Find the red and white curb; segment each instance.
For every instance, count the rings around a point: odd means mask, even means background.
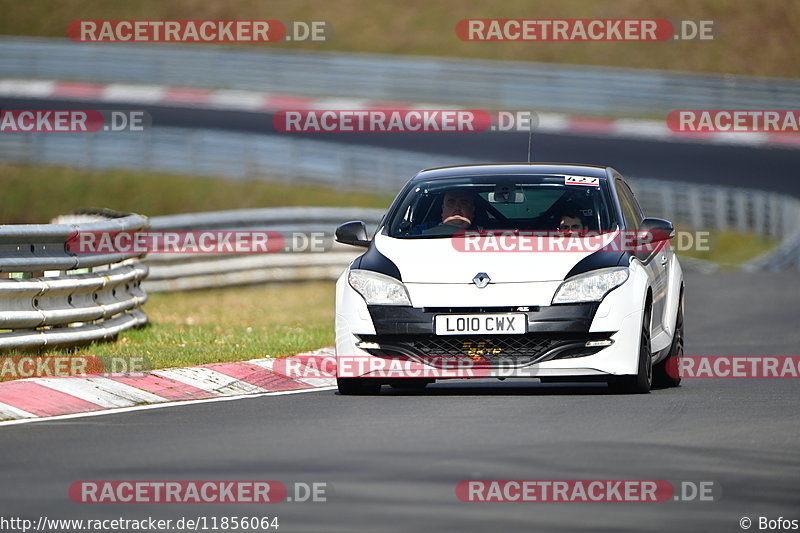
[[[28,378],[0,383],[0,420],[0,424],[82,413],[97,413],[148,405],[164,405],[232,398],[327,389],[335,386],[335,378],[316,378],[290,377],[273,370],[274,358],[263,358],[242,362],[218,363],[189,367],[149,371],[133,375],[93,375],[62,377]],[[333,348],[324,348],[304,355],[333,355]]]
[[[46,99],[55,98],[82,101],[135,104],[168,105],[182,107],[234,110],[269,113],[287,109],[342,109],[353,110],[386,109],[462,109],[457,106],[446,106],[427,103],[382,102],[365,99],[312,97],[241,90],[185,88],[153,85],[113,84],[43,80],[8,79],[0,81],[0,96]],[[538,132],[572,134],[664,141],[687,142],[800,149],[800,134],[786,133],[730,132],[716,133],[683,133],[671,131],[664,120],[620,119],[574,116],[557,113],[538,113],[539,121]]]

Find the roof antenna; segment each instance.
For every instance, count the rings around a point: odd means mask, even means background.
[[[531,156],[532,134],[532,119],[533,118],[529,117],[529,133],[528,138],[527,157],[527,161],[529,165],[531,162]]]

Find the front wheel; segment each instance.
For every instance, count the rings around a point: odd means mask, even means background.
[[[677,387],[681,382],[678,367],[678,362],[684,351],[684,305],[683,292],[681,292],[677,314],[675,332],[669,354],[664,360],[654,366],[654,384],[660,387]]]
[[[641,329],[638,360],[638,372],[634,375],[630,375],[618,376],[615,382],[610,383],[610,387],[612,391],[622,393],[649,393],[653,382],[653,369],[651,353],[650,333],[651,317],[651,312],[649,306],[645,311]]]
[[[344,395],[374,395],[380,393],[381,384],[379,380],[367,378],[337,378],[337,383],[339,394]]]

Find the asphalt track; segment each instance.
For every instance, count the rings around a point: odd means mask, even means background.
[[[0,428],[1,457],[0,516],[67,518],[128,518],[198,516],[279,516],[281,532],[348,531],[707,531],[740,531],[739,518],[750,517],[757,531],[758,517],[800,519],[800,423],[800,381],[796,379],[686,379],[681,387],[628,396],[608,394],[602,385],[557,385],[526,381],[446,382],[419,393],[399,393],[386,388],[379,397],[343,397],[331,391],[200,404],[68,420],[39,422]],[[797,353],[800,282],[791,274],[718,273],[714,275],[686,274],[687,355],[789,355]],[[329,483],[328,502],[263,505],[79,505],[68,500],[67,489],[74,480],[249,479]],[[648,479],[714,481],[721,489],[721,498],[712,502],[619,503],[462,503],[455,498],[455,485],[463,479]]]
[[[611,138],[602,136],[552,134],[538,133],[533,138],[533,160],[541,162],[569,162],[612,166],[625,175],[669,180],[761,189],[800,196],[800,181],[797,176],[800,165],[800,150],[784,148],[762,148],[733,145],[719,145],[695,142],[667,142],[656,140]],[[527,156],[527,133],[338,133],[326,134],[316,133],[294,134],[316,139],[460,156],[464,154],[488,162],[509,162],[524,161]],[[164,126],[217,129],[253,133],[275,133],[271,113],[158,106],[152,105],[81,101],[55,99],[49,100],[1,97],[0,109],[135,109],[150,112],[155,127]]]

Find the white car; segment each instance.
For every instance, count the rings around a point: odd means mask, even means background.
[[[439,378],[538,378],[543,381],[603,381],[620,392],[649,392],[652,386],[677,386],[681,379],[671,369],[683,350],[683,271],[668,242],[675,235],[671,222],[645,217],[627,183],[615,169],[595,166],[555,164],[489,164],[427,169],[414,176],[397,196],[370,241],[364,222],[349,222],[336,229],[338,242],[367,248],[338,279],[336,287],[336,355],[341,364],[337,380],[340,394],[376,394],[384,383],[396,387],[421,388]]]

